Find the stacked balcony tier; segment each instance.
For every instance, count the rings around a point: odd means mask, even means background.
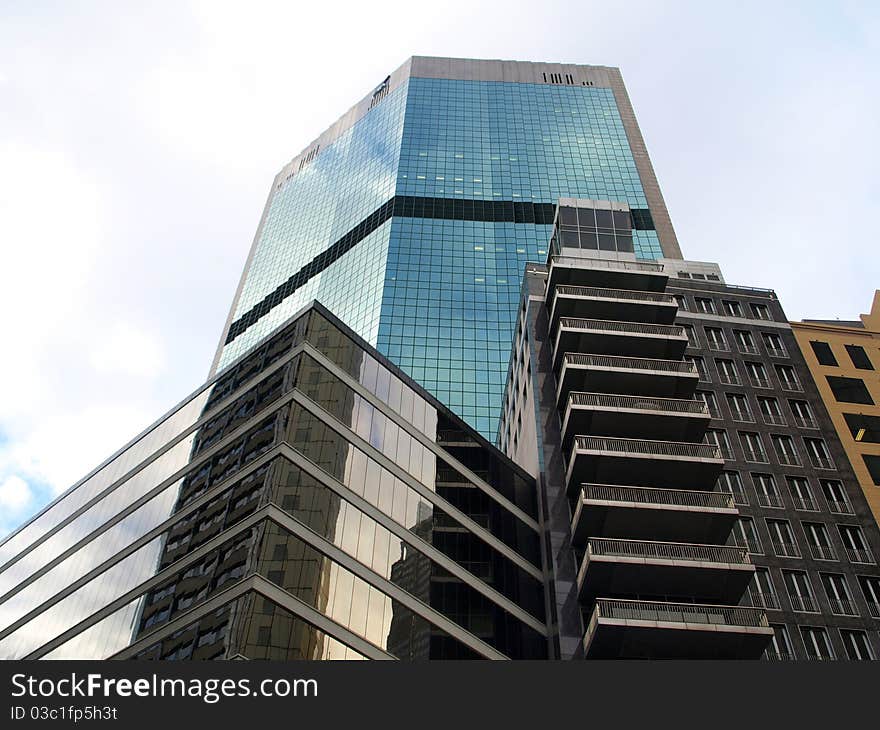
[[[554,356],[554,371],[558,372],[565,353],[574,352],[648,358],[681,360],[689,341],[683,327],[675,325],[646,324],[622,321],[583,318],[561,317],[555,337]]]
[[[551,332],[556,332],[560,318],[569,317],[588,317],[596,319],[632,321],[646,323],[672,325],[677,312],[677,304],[672,296],[664,293],[635,291],[631,290],[561,285],[557,287],[552,302],[548,302],[550,312]]]
[[[762,609],[734,606],[609,599],[598,599],[593,607],[583,642],[584,657],[591,659],[618,658],[741,659],[758,659],[772,638],[773,632]]]

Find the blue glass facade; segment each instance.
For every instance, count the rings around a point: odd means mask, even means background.
[[[302,169],[274,189],[219,364],[220,368],[270,333],[311,298],[319,299],[345,322],[490,440],[496,432],[523,270],[527,261],[545,261],[551,222],[487,216],[410,214],[394,201],[431,200],[454,206],[456,201],[489,201],[497,205],[554,205],[561,196],[622,201],[637,209],[650,209],[612,89],[597,86],[409,77]],[[635,229],[633,244],[638,257],[651,259],[663,256],[657,232]],[[357,225],[384,206],[381,216],[365,235],[356,234]]]

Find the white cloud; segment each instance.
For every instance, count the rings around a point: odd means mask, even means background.
[[[28,484],[23,479],[16,475],[9,475],[0,484],[0,508],[16,513],[20,512],[31,500],[32,494]]]
[[[120,374],[143,378],[154,378],[161,374],[165,367],[166,361],[163,342],[157,337],[128,323],[116,322],[96,345],[96,349],[91,353],[90,363],[101,374]]]

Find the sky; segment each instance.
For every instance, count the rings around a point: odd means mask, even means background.
[[[55,2],[0,0],[0,311],[4,312],[0,357],[0,536],[19,525],[205,381],[273,177],[281,167],[412,54],[612,65],[621,69],[686,259],[719,262],[729,283],[775,288],[790,318],[858,318],[880,285],[880,248],[870,222],[880,220],[878,120],[880,116],[880,3],[749,2],[493,1],[304,3],[296,2]]]

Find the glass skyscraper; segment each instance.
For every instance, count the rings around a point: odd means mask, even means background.
[[[214,363],[215,372],[237,358],[311,300],[321,301],[372,345],[488,438],[495,439],[524,263],[545,259],[555,204],[562,196],[628,203],[633,223],[631,240],[597,235],[595,247],[619,246],[643,259],[682,257],[618,69],[607,67],[411,57],[288,164],[274,181]]]

